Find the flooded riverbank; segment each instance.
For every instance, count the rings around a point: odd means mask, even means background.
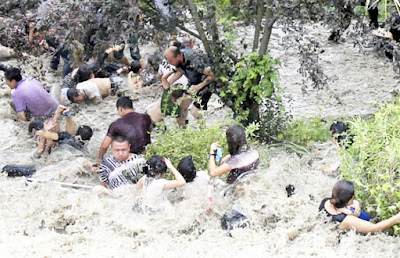
[[[341,234],[326,217],[318,215],[318,207],[321,200],[328,196],[337,179],[324,174],[315,165],[309,166],[309,160],[313,157],[322,157],[322,163],[338,155],[332,143],[317,144],[313,154],[301,158],[296,155],[278,151],[267,152],[270,166],[247,178],[240,186],[244,191],[242,195],[224,197],[214,191],[211,212],[202,207],[178,203],[173,206],[166,203],[161,212],[150,214],[140,214],[132,211],[135,194],[133,185],[122,186],[114,191],[114,196],[97,196],[89,190],[58,186],[50,180],[93,186],[99,183],[97,176],[82,168],[83,161],[94,158],[110,123],[118,118],[115,106],[116,97],[109,97],[97,106],[83,106],[75,111],[74,119],[79,125],[86,124],[94,128],[94,136],[88,145],[89,156],[64,147],[38,160],[32,157],[37,143],[27,135],[27,123],[15,122],[16,116],[10,109],[10,89],[3,83],[0,92],[0,156],[0,168],[7,164],[36,165],[38,170],[33,177],[47,182],[26,184],[24,178],[9,178],[0,173],[0,249],[5,256],[21,257],[68,256],[78,257],[87,256],[110,257],[138,256],[143,257],[233,257],[252,257],[335,256],[372,256],[395,257],[400,246],[399,239],[382,233],[371,236],[363,236],[351,231]],[[344,44],[334,44],[327,42],[327,31],[319,27],[314,30],[316,37],[320,37],[325,51],[321,56],[321,61],[327,74],[335,79],[329,85],[331,90],[338,93],[342,104],[338,104],[328,91],[312,92],[305,96],[301,93],[302,79],[297,73],[298,66],[297,55],[293,52],[284,52],[279,45],[280,33],[273,33],[271,54],[282,61],[281,82],[289,109],[295,118],[320,115],[324,117],[363,115],[372,113],[377,107],[369,102],[383,102],[391,99],[391,91],[397,87],[393,70],[379,65],[382,60],[371,55],[362,55],[352,47],[352,42],[347,38]],[[48,87],[61,82],[61,78],[50,72],[44,59],[33,58],[21,66],[24,75],[32,75],[41,80]],[[250,225],[246,228],[227,231],[222,229],[220,220],[223,214],[232,207],[240,207],[249,219]],[[146,88],[131,94],[137,111],[142,112],[160,95],[155,88]],[[219,109],[219,105],[215,99],[208,114],[210,121],[221,120],[229,111],[225,108]],[[296,190],[293,196],[287,197],[285,186],[293,184]],[[5,62],[10,65],[17,65],[16,60]]]

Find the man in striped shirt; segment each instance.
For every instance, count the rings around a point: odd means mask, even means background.
[[[100,165],[99,170],[101,184],[111,189],[113,189],[121,185],[129,183],[137,183],[139,174],[143,172],[143,167],[146,163],[146,160],[140,155],[130,153],[130,145],[127,139],[123,136],[118,136],[114,138],[111,145],[112,149],[112,155],[104,159]]]

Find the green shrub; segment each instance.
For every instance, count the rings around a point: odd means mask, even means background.
[[[146,158],[148,158],[154,155],[159,155],[167,158],[171,160],[172,164],[176,167],[181,159],[186,156],[191,155],[195,164],[197,170],[208,170],[208,158],[210,146],[213,142],[220,142],[223,149],[223,156],[229,154],[227,145],[225,132],[227,127],[234,123],[225,121],[215,125],[205,128],[201,128],[188,127],[187,129],[173,128],[164,133],[158,133],[155,141],[147,147]],[[254,136],[254,131],[259,128],[254,124],[251,124],[246,130],[249,145],[254,145],[258,143],[253,141],[250,139]]]
[[[351,122],[351,131],[355,136],[352,144],[346,151],[342,150],[343,160],[340,168],[340,172],[344,179],[354,182],[356,190],[356,196],[362,203],[363,208],[373,216],[378,216],[380,220],[386,219],[396,214],[400,211],[400,179],[399,175],[400,169],[400,106],[398,97],[397,102],[395,102],[384,105],[380,111],[374,114],[373,118],[367,119],[358,118]],[[397,224],[394,228],[394,234],[400,234],[400,228]]]
[[[279,134],[278,139],[293,143],[297,145],[303,146],[310,149],[315,142],[324,142],[329,141],[330,137],[329,126],[326,122],[321,120],[321,118],[315,117],[311,118],[304,118],[300,120],[297,120],[288,124],[284,130],[283,133]]]

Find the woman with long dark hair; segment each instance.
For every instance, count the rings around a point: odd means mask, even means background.
[[[368,221],[364,218],[358,202],[354,200],[354,184],[348,181],[342,180],[336,183],[332,191],[332,197],[322,200],[319,210],[324,210],[328,216],[332,217],[333,222],[334,221],[340,222],[339,229],[349,229],[354,228],[361,233],[372,233],[386,230],[387,229],[400,222],[400,213],[399,213],[392,217],[375,224]]]
[[[227,180],[228,183],[233,183],[239,178],[250,172],[258,166],[259,154],[257,150],[249,147],[247,143],[245,129],[239,125],[235,125],[228,128],[226,132],[228,147],[229,154],[224,157],[221,161],[220,166],[217,166],[215,159],[217,149],[220,147],[220,143],[216,142],[212,143],[210,149],[209,166],[210,176],[219,176],[228,172],[229,172]]]

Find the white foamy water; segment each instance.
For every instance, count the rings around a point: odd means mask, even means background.
[[[270,165],[259,170],[257,174],[248,177],[237,187],[244,190],[244,194],[224,197],[214,191],[211,212],[206,212],[204,207],[186,205],[179,203],[172,205],[162,205],[162,211],[154,214],[139,214],[132,211],[135,193],[133,184],[114,190],[114,196],[98,196],[87,190],[60,186],[52,182],[26,184],[23,178],[7,178],[5,174],[0,174],[0,249],[3,256],[20,257],[67,256],[73,257],[92,256],[107,257],[111,256],[164,257],[244,257],[345,256],[396,257],[400,239],[382,234],[363,236],[351,231],[340,234],[336,227],[317,212],[320,201],[328,196],[337,179],[328,176],[316,169],[317,164],[309,166],[308,161],[313,157],[321,157],[328,162],[338,154],[331,143],[317,145],[313,155],[300,158],[296,155],[277,151],[267,153]],[[301,96],[301,78],[297,73],[297,56],[293,53],[283,53],[275,42],[271,53],[284,60],[281,71],[281,84],[286,90],[285,96],[291,99],[291,111],[296,118],[302,115],[313,116],[322,110],[322,116],[371,114],[376,107],[368,103],[372,100],[385,101],[390,99],[390,92],[396,85],[391,68],[382,68],[372,55],[364,56],[351,47],[351,41],[341,45],[328,44],[326,40],[328,33],[318,27],[314,32],[321,38],[325,52],[321,60],[327,72],[338,79],[329,86],[341,93],[344,105],[339,105],[324,92],[313,92],[308,96]],[[38,170],[34,178],[94,186],[99,183],[97,176],[85,170],[82,165],[83,161],[94,158],[110,123],[118,118],[115,107],[116,97],[109,97],[100,105],[75,108],[74,118],[78,125],[86,124],[94,128],[94,136],[88,146],[90,152],[88,156],[65,147],[55,149],[52,154],[37,160],[31,158],[37,143],[27,135],[27,123],[15,122],[16,116],[9,107],[10,91],[4,83],[0,91],[0,167],[7,164],[36,165]],[[225,211],[233,207],[240,207],[250,220],[249,227],[228,232],[222,229],[220,220]],[[47,86],[60,83],[60,79],[48,70],[43,58],[30,60],[23,66],[25,75],[30,74],[36,76]],[[157,96],[154,89],[145,88],[132,94],[135,108],[141,113]],[[221,120],[227,113],[226,109],[218,110],[215,100],[211,106],[209,121]],[[285,188],[289,184],[296,186],[295,194],[288,199]],[[279,34],[275,33],[272,42],[279,39]],[[6,63],[16,65],[16,61],[12,60]]]

